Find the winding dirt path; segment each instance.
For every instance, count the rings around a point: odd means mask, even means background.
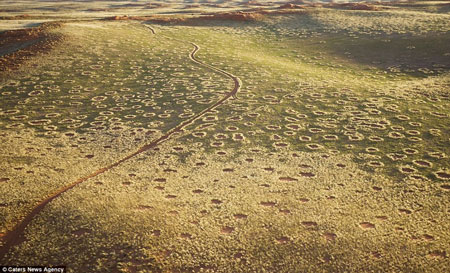
[[[178,132],[182,132],[184,128],[203,116],[208,112],[223,104],[227,100],[231,97],[237,98],[235,97],[241,87],[241,81],[237,76],[208,64],[204,63],[196,58],[195,54],[200,50],[199,46],[191,42],[194,47],[194,49],[189,56],[194,63],[201,65],[230,78],[234,81],[234,88],[221,99],[189,119],[183,122],[171,129],[165,134],[159,138],[143,146],[136,151],[111,164],[77,180],[70,184],[57,190],[34,207],[29,214],[10,231],[2,238],[4,244],[0,249],[0,262],[12,247],[21,243],[24,239],[24,232],[26,228],[36,215],[38,215],[45,207],[49,203],[74,187],[90,179],[108,171],[116,167],[122,163],[130,159],[155,147]],[[152,33],[156,35],[156,31],[152,27],[145,25]],[[166,36],[163,37],[183,42],[186,42]]]

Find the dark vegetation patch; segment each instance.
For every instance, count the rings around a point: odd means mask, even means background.
[[[55,22],[45,23],[37,27],[25,29],[7,31],[0,33],[0,71],[9,71],[16,70],[23,64],[38,54],[46,54],[61,42],[62,42],[64,37],[60,34],[55,34],[50,30],[61,27],[61,23]]]

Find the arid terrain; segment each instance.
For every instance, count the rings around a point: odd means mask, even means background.
[[[55,1],[0,1],[0,265],[66,266],[70,272],[450,272],[450,1],[385,2],[243,1]]]

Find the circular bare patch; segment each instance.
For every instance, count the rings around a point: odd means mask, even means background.
[[[434,173],[437,178],[443,180],[450,180],[450,172],[447,170],[440,170]]]

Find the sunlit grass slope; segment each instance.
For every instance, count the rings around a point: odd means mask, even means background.
[[[9,264],[65,264],[71,272],[448,272],[449,241],[449,132],[448,15],[419,12],[381,11],[383,12],[319,10],[303,14],[270,16],[256,22],[197,21],[182,25],[151,25],[156,31],[155,36],[140,23],[100,22],[67,24],[62,30],[70,39],[47,63],[31,66],[18,77],[3,83],[1,89],[2,164],[0,210],[2,232],[7,232],[35,203],[62,186],[124,157],[215,102],[233,89],[233,82],[228,78],[192,62],[189,58],[194,43],[199,46],[197,59],[238,76],[243,85],[238,94],[155,148],[140,154],[68,191],[50,203],[28,226],[23,243],[11,249],[5,258]]]

